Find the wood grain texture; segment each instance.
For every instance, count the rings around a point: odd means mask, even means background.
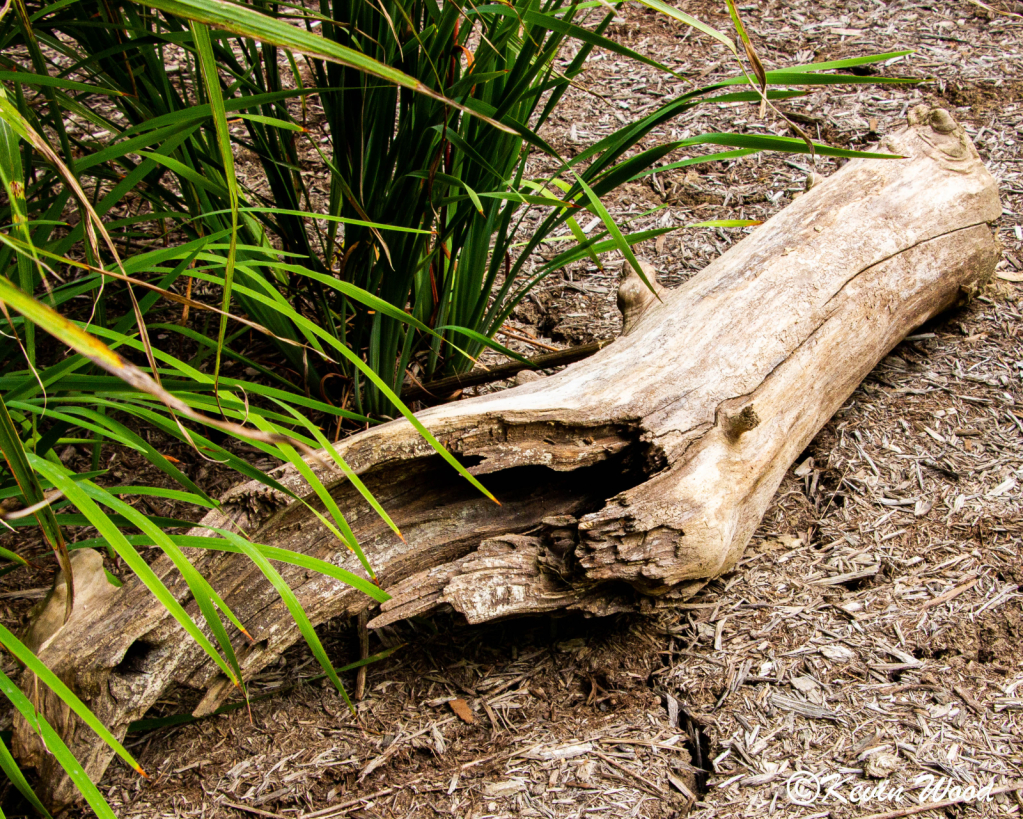
[[[401,527],[407,543],[396,538],[341,475],[317,467],[393,599],[377,613],[370,627],[446,605],[474,621],[568,607],[596,614],[669,605],[735,565],[792,461],[882,357],[912,329],[976,291],[994,269],[999,248],[987,224],[1001,214],[996,187],[962,129],[945,113],[922,108],[880,148],[907,157],[898,161],[855,160],[811,190],[637,319],[630,332],[592,357],[549,377],[506,391],[426,410],[419,417],[502,500],[499,508],[457,477],[404,420],[347,438],[337,447]],[[195,713],[209,713],[232,691],[226,680],[137,581],[128,581],[101,611],[76,612],[39,655],[120,735],[174,683],[208,691]],[[195,563],[254,635],[252,645],[233,632],[245,675],[255,674],[300,637],[275,591],[243,556],[195,552]],[[242,527],[256,541],[309,554],[361,574],[359,564],[303,506],[259,484],[237,486],[204,524]],[[279,567],[314,623],[366,609],[368,599],[331,579],[290,566]],[[100,777],[112,755],[51,696],[24,682],[42,710],[56,722],[92,777]],[[15,748],[21,761],[40,766],[43,796],[54,806],[72,801],[75,792],[24,724],[15,727]],[[168,560],[161,558],[153,566],[194,616],[197,608]],[[295,470],[283,467],[274,476],[301,496],[309,491]]]

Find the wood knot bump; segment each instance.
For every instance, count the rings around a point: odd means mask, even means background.
[[[950,134],[955,132],[959,125],[947,110],[942,108],[936,108],[923,104],[914,107],[906,117],[910,126],[928,126],[937,133],[944,134]]]
[[[936,133],[941,134],[953,134],[960,130],[960,124],[955,121],[947,110],[943,108],[933,108],[929,105],[916,105],[906,118],[910,126],[926,126]]]
[[[931,111],[929,119],[929,124],[932,129],[943,134],[949,134],[954,132],[958,125],[946,109],[937,108]]]
[[[926,105],[918,105],[911,110],[907,118],[908,122],[925,145],[925,151],[945,169],[960,173],[971,173],[981,161],[964,129],[947,110]]]
[[[545,376],[533,370],[521,370],[513,379],[516,387],[541,380]]]
[[[638,274],[635,270],[630,268],[629,273],[621,283],[617,296],[617,304],[623,318],[623,326],[622,335],[627,335],[637,324],[642,316],[659,300],[664,289],[656,280],[656,271],[654,267],[645,261],[639,260],[640,266],[646,279],[654,288],[652,292],[650,287]]]
[[[745,433],[759,426],[761,421],[752,404],[748,404],[736,414],[725,417],[725,428],[728,435],[731,440],[736,441]]]

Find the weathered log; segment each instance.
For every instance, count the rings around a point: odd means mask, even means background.
[[[457,476],[406,421],[389,423],[340,442],[339,450],[401,527],[407,543],[392,535],[343,476],[316,465],[392,598],[371,623],[376,626],[444,604],[477,622],[509,615],[565,608],[599,614],[662,605],[685,597],[735,565],[790,464],[881,358],[911,330],[976,290],[993,270],[999,249],[987,225],[1001,214],[996,187],[962,129],[944,112],[921,108],[882,147],[907,159],[851,161],[645,313],[629,335],[558,374],[506,391],[427,410],[419,417],[502,501],[497,507]],[[232,691],[228,682],[137,581],[130,580],[99,609],[77,609],[39,654],[120,735],[174,683],[208,691],[194,713],[207,715]],[[203,551],[194,562],[248,627],[254,644],[234,633],[244,674],[255,674],[300,637],[279,596],[244,556]],[[228,492],[223,509],[207,516],[207,525],[238,526],[260,542],[309,554],[360,573],[359,564],[301,504],[251,482]],[[280,569],[314,624],[367,609],[368,598],[329,578],[284,564]],[[37,705],[61,730],[92,778],[101,776],[112,754],[44,690]],[[75,791],[31,731],[22,723],[15,729],[18,758],[41,769],[41,790],[51,804],[67,803]],[[197,607],[168,559],[160,558],[153,567],[198,620]],[[302,496],[309,489],[294,469],[282,468],[274,476]]]

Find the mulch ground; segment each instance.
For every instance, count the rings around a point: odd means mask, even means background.
[[[797,460],[738,567],[669,614],[601,620],[537,618],[472,629],[442,615],[375,634],[371,651],[401,647],[368,670],[367,694],[353,717],[335,691],[315,679],[317,664],[298,646],[253,683],[254,692],[278,692],[252,706],[197,723],[130,735],[128,744],[152,777],[145,782],[115,762],[101,786],[120,817],[578,817],[852,817],[900,808],[882,800],[853,801],[866,784],[902,785],[916,803],[926,778],[997,788],[1023,781],[1023,503],[1023,347],[1019,338],[1023,300],[1023,150],[1023,19],[1019,3],[775,0],[742,7],[767,67],[909,48],[916,53],[880,67],[881,74],[934,78],[921,86],[873,86],[817,92],[785,105],[814,136],[843,147],[865,147],[903,123],[907,109],[921,102],[941,102],[963,123],[1001,187],[1004,212],[996,227],[1005,250],[995,283],[971,305],[919,329],[884,360]],[[619,193],[611,211],[635,229],[721,218],[767,219],[803,190],[808,173],[831,174],[835,160],[767,156],[654,176]],[[621,265],[580,265],[546,282],[515,312],[515,333],[554,347],[614,337],[621,329],[614,301]],[[579,150],[681,88],[646,69],[607,55],[597,59],[546,136],[565,153]],[[646,10],[629,8],[611,33],[632,48],[666,62],[702,86],[735,69],[715,42]],[[640,249],[669,288],[700,269],[743,235],[741,231],[689,229]],[[786,134],[785,122],[739,105],[710,107],[670,123],[651,139],[677,138],[712,130]],[[1023,805],[1020,790],[937,810],[953,816],[1020,816]],[[816,774],[833,795],[795,805],[787,784],[797,770]],[[339,665],[352,658],[357,642],[349,624],[329,624],[320,631]],[[677,6],[726,31],[724,4],[679,0]],[[180,710],[181,700],[172,695],[161,712]],[[525,352],[536,346],[506,338]]]

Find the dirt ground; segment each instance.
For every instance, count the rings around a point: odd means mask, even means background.
[[[540,618],[472,628],[443,615],[372,634],[371,651],[396,650],[369,668],[367,692],[353,717],[306,650],[298,646],[253,682],[253,693],[273,694],[251,705],[204,721],[129,734],[128,746],[151,775],[147,781],[115,762],[100,787],[119,817],[465,817],[681,817],[724,819],[748,815],[842,819],[910,807],[878,797],[855,801],[866,785],[904,786],[913,803],[948,799],[948,792],[921,791],[926,779],[999,788],[1023,781],[1023,411],[1021,319],[1023,283],[1023,3],[901,0],[773,0],[741,6],[767,68],[903,49],[916,53],[880,67],[879,74],[934,78],[921,86],[864,86],[847,92],[823,91],[785,104],[802,126],[834,146],[865,147],[903,123],[907,109],[922,101],[941,102],[964,124],[1002,189],[1003,215],[996,227],[1005,252],[994,283],[973,305],[919,329],[890,354],[811,443],[784,482],[740,565],[669,615],[588,620],[578,617]],[[611,212],[637,229],[717,218],[765,219],[790,202],[812,170],[828,176],[836,161],[798,157],[754,157],[705,170],[659,174],[620,193]],[[621,328],[614,302],[621,262],[600,269],[582,264],[545,283],[516,311],[516,329],[554,347],[614,337]],[[598,58],[546,137],[569,154],[680,89],[647,69],[606,55]],[[611,32],[632,48],[666,62],[701,86],[734,71],[722,47],[648,10],[630,8]],[[689,229],[640,249],[667,286],[677,285],[743,236],[742,231]],[[677,138],[713,130],[786,134],[785,123],[745,106],[714,106],[670,123],[652,138]],[[949,816],[1020,816],[1023,791],[938,809]],[[358,643],[351,625],[336,622],[319,630],[339,666],[353,658]],[[676,6],[727,31],[724,3],[678,0]],[[789,784],[798,770],[819,777],[820,799]],[[156,715],[188,711],[180,697],[172,696]]]

